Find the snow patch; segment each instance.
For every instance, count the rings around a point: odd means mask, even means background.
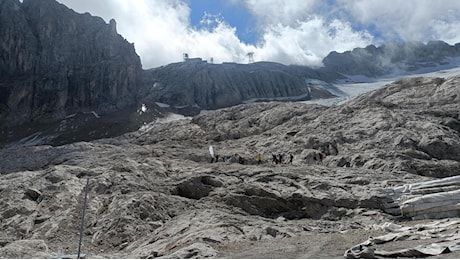
[[[171,106],[168,104],[157,102],[156,102],[156,106],[157,105],[162,108],[168,108]]]
[[[89,112],[91,113],[95,116],[93,117],[100,118],[100,116],[94,111]]]
[[[137,110],[137,114],[138,113],[141,115],[146,112],[148,111],[146,110],[148,110],[146,105],[144,104],[140,105],[142,106]]]
[[[157,124],[162,124],[171,122],[176,121],[182,120],[191,119],[191,117],[186,117],[182,115],[178,114],[170,113],[168,116],[161,118],[156,119],[156,121],[147,124],[143,123],[145,124],[139,128],[139,131],[142,132],[148,132]]]
[[[91,111],[89,112],[83,112],[83,114],[94,114],[92,115],[96,118],[100,118],[100,117],[95,111]]]
[[[182,115],[178,114],[176,114],[172,113],[167,116],[163,118],[159,118],[154,122],[157,123],[167,123],[180,120],[189,119],[192,117],[186,117]]]
[[[64,118],[67,119],[75,117],[77,115],[75,112],[74,114],[68,115]]]

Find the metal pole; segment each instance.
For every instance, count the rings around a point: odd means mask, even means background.
[[[80,231],[80,235],[78,249],[77,259],[80,259],[80,253],[81,245],[83,234],[84,221],[85,215],[86,206],[87,202],[88,186],[89,182],[89,178],[87,178],[87,182],[85,188],[85,194],[83,206],[81,222]]]

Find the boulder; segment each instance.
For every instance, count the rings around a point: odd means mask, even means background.
[[[0,255],[5,258],[15,259],[28,258],[42,258],[44,259],[50,257],[50,253],[47,245],[44,240],[34,239],[25,239],[23,240],[17,240],[12,242],[8,244],[3,247],[0,247]]]
[[[42,194],[39,190],[32,188],[28,188],[25,192],[24,194],[29,198],[34,201],[38,201],[38,200]]]

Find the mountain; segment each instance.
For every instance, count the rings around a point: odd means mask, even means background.
[[[232,106],[249,101],[266,100],[288,100],[292,101],[334,97],[331,92],[338,90],[333,86],[327,83],[342,76],[333,72],[322,72],[308,67],[294,66],[286,66],[278,63],[262,62],[247,64],[226,63],[220,64],[211,64],[198,58],[194,59],[188,59],[184,62],[176,63],[149,70],[144,73],[144,86],[148,86],[147,93],[157,101],[175,106],[194,106],[204,109],[214,109]]]
[[[239,105],[203,113],[192,118],[162,123],[151,123],[138,130],[118,137],[54,146],[12,147],[0,150],[0,231],[0,255],[7,258],[49,258],[75,254],[78,247],[79,231],[87,179],[89,183],[81,253],[91,258],[341,258],[346,250],[369,237],[378,238],[384,233],[390,242],[384,245],[384,251],[400,250],[404,247],[423,247],[446,239],[458,244],[458,218],[416,221],[386,212],[389,190],[393,187],[457,175],[460,169],[460,75],[449,78],[405,78],[341,105],[330,107],[300,103],[263,102]],[[271,164],[272,154],[294,155],[293,163]],[[227,162],[210,163],[209,145],[213,145],[215,153],[230,158]],[[412,237],[405,233],[396,239],[394,232],[387,233],[388,228],[424,232]],[[447,232],[442,238],[422,228],[421,224]],[[460,253],[444,249],[442,257],[456,258]],[[457,185],[441,187],[442,191],[459,190]],[[261,164],[256,163],[259,152],[263,159]],[[242,157],[244,164],[238,164],[238,157]],[[318,156],[320,152],[326,156],[321,160]]]
[[[378,47],[371,45],[342,53],[332,52],[323,59],[324,67],[318,68],[312,68],[304,66],[287,66],[280,64],[268,62],[260,62],[249,64],[226,63],[217,65],[208,63],[199,58],[188,59],[184,62],[176,63],[149,70],[144,73],[144,90],[147,96],[151,96],[154,100],[174,106],[204,109],[214,109],[232,106],[249,101],[290,100],[306,100],[331,97],[335,94],[342,95],[332,83],[339,81],[354,82],[355,76],[363,76],[375,80],[382,77],[391,77],[416,73],[428,72],[460,66],[460,43],[453,46],[441,41],[432,41],[425,44],[418,42],[396,43],[387,43]]]
[[[356,48],[351,51],[347,51],[343,53],[332,52],[322,60],[326,70],[332,71],[346,75],[362,75],[375,78],[395,74],[409,74],[416,71],[429,68],[436,69],[436,67],[443,65],[458,66],[458,63],[449,64],[449,58],[460,58],[460,42],[453,46],[441,41],[431,41],[426,44],[420,42],[392,43],[386,43],[378,47],[371,45],[364,48]],[[444,67],[449,69],[449,66]]]
[[[73,113],[96,110],[100,113],[113,112],[136,104],[141,70],[141,62],[133,46],[116,32],[116,22],[112,19],[108,25],[100,18],[85,14],[78,14],[54,0],[15,0],[3,0],[0,4],[0,85],[0,122],[2,126],[11,126],[34,122],[51,122],[62,119]]]

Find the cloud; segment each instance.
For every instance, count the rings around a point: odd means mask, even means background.
[[[459,42],[460,38],[459,34],[454,32],[460,23],[460,1],[409,0],[389,2],[384,0],[362,0],[356,1],[340,0],[336,3],[349,13],[351,18],[360,23],[366,26],[373,25],[382,34],[384,39],[395,39],[409,41],[421,41],[426,42],[430,40],[442,40],[452,44]]]
[[[134,42],[136,50],[140,57],[144,68],[151,68],[182,60],[182,53],[188,53],[190,57],[213,58],[215,63],[228,62],[247,62],[247,52],[254,52],[254,60],[317,66],[321,66],[321,61],[331,50],[341,52],[385,40],[411,40],[426,41],[440,39],[452,44],[460,41],[458,30],[460,26],[460,1],[446,1],[416,0],[407,0],[390,3],[386,0],[327,0],[229,0],[233,4],[243,6],[254,16],[256,31],[259,37],[257,42],[248,44],[239,39],[235,28],[218,15],[206,14],[201,27],[192,26],[190,20],[191,15],[190,0],[138,0],[134,1],[118,0],[58,0],[79,12],[88,12],[101,17],[108,22],[113,17],[117,22],[118,32],[130,42]]]
[[[68,4],[78,12],[85,12],[87,7],[91,7],[93,15],[100,16],[107,21],[114,17],[117,22],[117,31],[129,41],[134,43],[137,52],[140,56],[144,69],[181,61],[183,53],[187,53],[192,57],[201,57],[205,59],[213,58],[215,62],[233,61],[238,62],[243,62],[250,47],[239,40],[236,34],[236,29],[225,23],[220,17],[205,16],[203,22],[209,25],[198,28],[192,27],[189,20],[191,10],[185,2],[177,0],[143,0],[129,1],[121,0],[99,1],[85,0],[81,1],[65,0],[60,0],[63,4]]]
[[[287,64],[305,64],[313,66],[322,66],[321,60],[330,52],[334,50],[341,52],[352,49],[358,46],[366,46],[372,42],[372,36],[367,32],[360,32],[354,31],[349,23],[338,20],[333,20],[329,22],[320,17],[314,17],[307,21],[298,22],[295,26],[286,26],[278,25],[269,27],[263,36],[263,44],[255,51],[262,60],[273,60]]]
[[[234,4],[244,4],[256,18],[261,36],[261,40],[254,51],[256,60],[266,60],[280,62],[286,64],[292,64],[316,66],[321,66],[323,58],[331,51],[344,51],[352,49],[356,47],[363,47],[372,43],[373,38],[371,34],[365,30],[361,31],[355,31],[349,22],[334,18],[327,17],[323,10],[330,10],[323,0],[233,0]]]

